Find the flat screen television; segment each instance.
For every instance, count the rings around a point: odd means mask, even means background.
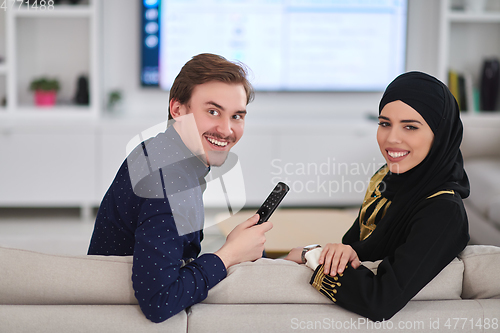
[[[208,52],[219,54],[232,61],[241,61],[251,69],[251,83],[257,91],[383,91],[389,82],[405,70],[407,27],[407,0],[143,0],[142,38],[143,52],[141,78],[142,84],[157,86],[168,91],[183,64],[196,54]],[[156,9],[157,15],[147,13],[152,8]]]

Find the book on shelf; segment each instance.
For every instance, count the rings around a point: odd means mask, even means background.
[[[471,74],[467,72],[459,73],[450,69],[448,77],[448,87],[455,98],[458,104],[460,111],[474,112],[478,110],[478,93],[475,87],[473,82],[473,78]]]

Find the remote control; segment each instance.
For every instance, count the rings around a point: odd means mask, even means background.
[[[268,221],[269,218],[281,202],[289,190],[289,188],[284,182],[279,182],[275,187],[263,204],[256,213],[260,215],[259,221],[256,223],[259,224]]]

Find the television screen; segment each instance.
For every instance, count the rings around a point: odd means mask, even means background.
[[[142,2],[141,13],[141,61],[141,85],[156,87],[159,85],[159,52],[160,20],[160,0],[145,0]]]
[[[219,54],[230,60],[241,61],[251,69],[251,81],[257,91],[382,91],[392,79],[405,70],[407,11],[407,0],[162,0],[159,6],[159,63],[158,70],[159,84],[162,89],[168,90],[183,64],[196,54],[208,52]],[[150,3],[155,0],[143,0]]]

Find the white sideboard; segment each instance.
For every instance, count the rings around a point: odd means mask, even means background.
[[[0,124],[0,152],[3,160],[0,166],[0,206],[69,207],[90,207],[97,206],[111,183],[116,172],[126,156],[126,146],[133,137],[147,129],[162,122],[161,120],[138,120],[102,119],[96,120],[35,121],[27,120],[20,122]],[[286,181],[292,190],[283,204],[306,206],[332,206],[356,204],[360,199],[368,178],[373,172],[375,166],[381,162],[375,140],[376,123],[372,121],[343,121],[337,122],[286,122],[281,124],[261,122],[248,122],[243,137],[233,150],[238,155],[244,180],[247,206],[259,206],[277,181]],[[218,206],[217,201],[208,201],[210,205]],[[353,189],[341,191],[349,186]],[[358,171],[352,169],[359,166]]]
[[[292,189],[283,202],[283,206],[323,207],[356,206],[360,204],[369,178],[384,162],[376,142],[376,121],[366,119],[312,120],[285,120],[281,122],[261,120],[247,120],[244,138],[232,149],[239,159],[245,190],[247,207],[256,207],[261,204],[278,181],[285,181]],[[125,119],[105,118],[100,120],[28,121],[0,124],[0,152],[2,159],[0,166],[0,207],[82,207],[84,212],[93,207],[97,207],[123,161],[126,157],[126,147],[132,138],[149,128],[164,122],[160,119]],[[500,113],[463,115],[465,130],[463,148],[465,158],[472,156],[486,145],[499,145]],[[207,197],[207,207],[218,207],[226,202]]]

